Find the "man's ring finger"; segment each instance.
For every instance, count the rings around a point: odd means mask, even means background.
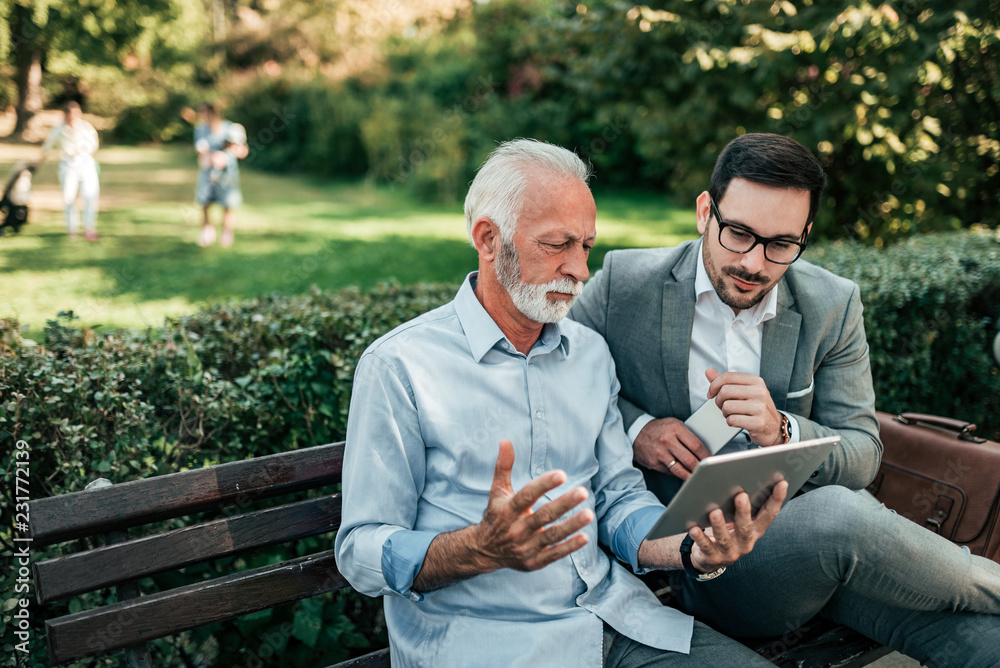
[[[672,460],[666,467],[668,471],[675,465],[677,464],[677,460],[675,459],[676,460]]]

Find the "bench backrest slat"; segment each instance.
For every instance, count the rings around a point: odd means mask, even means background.
[[[386,648],[359,657],[342,662],[327,668],[390,668],[390,650]]]
[[[337,570],[333,549],[315,555],[235,574],[49,620],[46,624],[50,655],[55,665],[154,639],[338,589],[348,585]]]
[[[30,502],[31,531],[36,547],[181,516],[233,501],[249,500],[320,487],[340,480],[343,454],[343,442],[170,474],[117,484],[101,489],[60,495]]]
[[[102,588],[226,556],[250,549],[269,546],[335,530],[340,524],[341,499],[339,495],[316,498],[173,530],[160,534],[37,562],[33,565],[38,601],[42,603]]]

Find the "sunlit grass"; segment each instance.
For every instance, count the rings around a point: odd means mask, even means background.
[[[468,244],[461,204],[426,204],[413,199],[404,190],[391,190],[362,182],[329,182],[301,177],[271,175],[244,169],[241,175],[246,204],[238,212],[237,242],[230,249],[197,247],[201,210],[192,202],[196,175],[192,153],[187,147],[109,147],[100,151],[102,191],[98,243],[72,242],[66,237],[54,163],[45,164],[36,176],[31,221],[21,234],[0,239],[0,274],[4,283],[0,317],[17,316],[32,338],[40,338],[42,326],[60,311],[73,310],[83,326],[146,327],[161,325],[165,316],[189,314],[209,302],[268,293],[297,294],[315,285],[328,291],[354,285],[366,290],[381,281],[456,283],[476,265],[475,253]],[[672,245],[696,235],[693,210],[675,208],[663,195],[633,192],[597,193],[599,242],[592,255],[591,270],[597,270],[606,251],[619,247]],[[0,177],[18,160],[35,156],[37,147],[0,143]]]

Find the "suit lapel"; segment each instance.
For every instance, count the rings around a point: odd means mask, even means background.
[[[699,244],[692,243],[675,265],[663,288],[661,346],[663,366],[670,411],[668,415],[685,420],[691,413],[688,377],[689,351],[695,304],[695,281]]]
[[[794,300],[788,288],[787,281],[783,279],[778,286],[778,300],[776,317],[764,323],[761,352],[761,376],[767,386],[777,409],[784,410],[786,403],[794,364],[802,317],[794,308]]]

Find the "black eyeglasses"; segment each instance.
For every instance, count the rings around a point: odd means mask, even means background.
[[[710,196],[711,209],[719,225],[719,243],[726,249],[732,252],[743,254],[748,253],[759,244],[764,246],[764,255],[767,260],[776,264],[789,265],[796,261],[804,251],[807,245],[806,240],[808,225],[804,229],[799,242],[789,240],[785,238],[765,237],[760,236],[743,227],[724,221],[712,197]]]

